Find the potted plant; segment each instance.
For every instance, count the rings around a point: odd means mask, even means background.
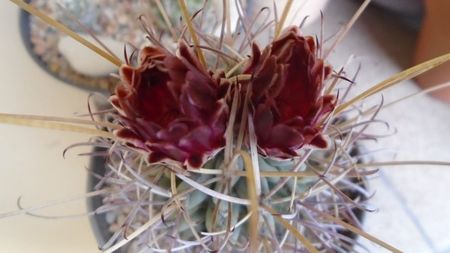
[[[119,80],[114,93],[109,97],[110,109],[91,112],[92,120],[75,120],[4,115],[0,117],[3,122],[26,124],[40,120],[57,122],[52,126],[69,128],[68,124],[78,125],[70,129],[90,133],[97,137],[88,144],[94,147],[90,190],[97,193],[90,205],[101,248],[105,253],[127,248],[127,252],[290,252],[349,252],[359,247],[354,235],[359,235],[393,252],[402,252],[393,246],[366,233],[361,229],[362,211],[368,211],[366,201],[370,198],[364,178],[377,172],[370,160],[365,159],[359,143],[366,135],[367,126],[373,123],[382,104],[361,111],[358,106],[361,101],[405,79],[413,77],[449,60],[450,55],[444,55],[399,73],[351,99],[347,95],[353,81],[343,75],[343,71],[328,65],[326,59],[333,48],[323,48],[322,39],[302,34],[300,28],[284,24],[293,1],[288,1],[280,16],[275,15],[275,20],[260,18],[268,9],[262,8],[252,20],[243,14],[238,1],[238,21],[234,30],[231,26],[228,1],[223,1],[222,14],[218,20],[219,35],[209,26],[203,30],[202,15],[209,7],[190,13],[184,0],[179,0],[177,8],[182,17],[177,26],[170,22],[171,13],[163,6],[158,7],[168,30],[167,35],[176,39],[169,44],[150,27],[147,31],[151,45],[125,55],[124,61],[78,37],[73,36],[119,67]],[[66,32],[65,27],[19,0],[13,1],[21,7]],[[336,40],[337,44],[370,1],[366,1]],[[79,126],[80,124],[96,125],[96,130]],[[337,92],[347,82],[345,93]]]

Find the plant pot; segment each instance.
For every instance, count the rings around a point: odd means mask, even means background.
[[[112,234],[109,230],[109,225],[107,221],[107,213],[98,213],[100,214],[95,214],[89,217],[92,231],[99,247],[101,249],[112,235]],[[106,160],[104,157],[95,157],[90,160],[90,173],[87,179],[87,191],[89,192],[94,191],[95,186],[100,182],[100,179],[93,174],[104,175],[106,170],[105,164]],[[87,199],[87,207],[89,212],[94,211],[101,207],[103,204],[103,196],[100,195]],[[95,152],[104,151],[104,149],[95,148]],[[115,252],[119,253],[125,252],[125,250],[121,249]]]
[[[37,65],[48,74],[65,83],[91,91],[107,92],[113,90],[118,80],[109,74],[118,70],[113,65],[94,53],[90,51],[73,39],[56,29],[51,27],[32,15],[21,9],[19,19],[20,31],[23,43],[27,51]],[[39,4],[39,9],[91,42],[98,45],[89,33],[92,33],[116,55],[122,59],[125,42],[132,43],[139,46],[145,41],[143,33],[137,22],[133,22],[135,17],[124,12],[118,12],[122,9],[112,10],[112,5],[107,5],[108,1],[69,0],[62,3],[65,9],[63,9],[51,1],[35,0],[25,0],[29,3]],[[99,1],[108,6],[110,17],[106,14],[102,15],[97,9]],[[115,27],[123,27],[119,31],[111,32]],[[131,1],[135,5],[139,1]],[[140,11],[134,6],[135,12]],[[86,66],[81,70],[79,66]],[[126,21],[117,21],[121,18]],[[65,10],[71,14],[65,14]]]
[[[69,75],[73,76],[73,78],[63,75],[59,73],[57,68],[50,67],[48,63],[44,61],[42,57],[36,54],[34,50],[35,45],[33,43],[31,39],[31,30],[30,23],[32,15],[25,11],[21,9],[19,17],[20,32],[23,44],[26,50],[35,63],[45,72],[58,80],[70,85],[74,86],[91,91],[96,91],[103,92],[111,89],[110,83],[114,81],[108,76],[100,77],[91,77],[76,73],[75,69],[69,68],[68,71]],[[29,0],[26,2],[30,2]]]
[[[421,24],[424,12],[424,5],[423,0],[373,0],[373,5],[377,6],[384,9],[389,12],[396,16],[401,21],[408,26],[413,29],[418,30]]]

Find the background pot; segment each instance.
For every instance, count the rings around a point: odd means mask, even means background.
[[[67,84],[73,85],[77,87],[91,91],[97,91],[104,92],[112,87],[106,86],[108,85],[102,86],[90,85],[85,82],[81,82],[66,78],[60,75],[56,72],[51,70],[46,62],[39,56],[35,53],[33,49],[34,45],[31,40],[31,29],[30,24],[31,14],[25,11],[20,10],[19,20],[20,32],[23,43],[26,50],[37,65],[44,71],[48,74],[61,81]],[[84,78],[89,78],[88,76]]]

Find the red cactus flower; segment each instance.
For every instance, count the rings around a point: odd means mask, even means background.
[[[334,96],[323,96],[322,93],[324,80],[328,78],[331,72],[331,68],[325,65],[323,60],[318,58],[316,45],[313,37],[301,37],[298,28],[294,27],[285,31],[280,38],[271,44],[261,53],[258,47],[254,44],[252,61],[245,71],[246,74],[252,74],[251,89],[251,99],[254,109],[254,124],[259,148],[267,155],[283,158],[289,157],[297,154],[298,149],[307,144],[321,148],[327,147],[327,143],[322,134],[322,119],[334,109]]]
[[[140,54],[140,65],[135,68],[128,66],[121,66],[120,73],[122,82],[116,89],[115,94],[109,99],[118,111],[124,127],[116,132],[117,136],[127,140],[129,144],[136,148],[149,152],[149,162],[155,162],[167,159],[180,162],[193,167],[200,167],[206,156],[224,145],[224,135],[228,114],[228,107],[225,102],[226,85],[220,83],[221,75],[214,75],[206,70],[184,43],[180,43],[179,56],[174,55],[161,48],[151,47],[144,48]]]

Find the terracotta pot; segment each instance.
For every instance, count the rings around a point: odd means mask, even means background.
[[[450,1],[446,0],[426,0],[426,12],[421,31],[419,35],[415,59],[415,65],[420,63],[450,52]],[[446,63],[441,66],[426,73],[415,79],[422,88],[428,88],[443,83],[450,82],[450,63]],[[440,90],[430,93],[435,97],[450,104],[450,88]]]

